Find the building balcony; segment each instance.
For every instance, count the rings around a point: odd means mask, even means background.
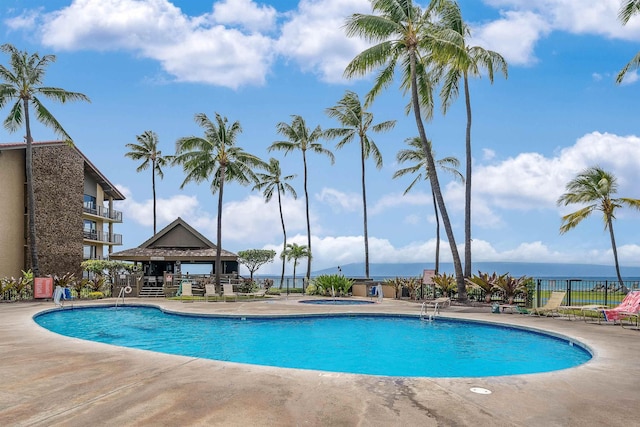
[[[114,210],[110,210],[102,206],[92,206],[85,204],[83,208],[84,213],[93,216],[98,217],[109,222],[119,223],[123,223],[122,215],[121,211]]]
[[[84,240],[92,242],[99,242],[103,244],[116,245],[122,245],[122,234],[112,234],[98,230],[84,230]]]

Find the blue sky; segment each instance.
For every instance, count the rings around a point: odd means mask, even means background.
[[[277,122],[290,122],[291,114],[303,115],[309,127],[338,125],[323,112],[351,89],[363,97],[372,85],[370,78],[347,81],[341,75],[347,63],[366,46],[362,40],[347,38],[341,26],[351,13],[371,13],[368,0],[249,1],[125,0],[3,0],[0,9],[1,39],[31,53],[55,54],[58,60],[49,67],[45,84],[87,94],[92,103],[46,104],[87,156],[128,198],[115,206],[124,212],[124,223],[116,227],[125,242],[117,250],[135,247],[153,235],[151,172],[136,173],[137,163],[125,157],[126,146],[147,129],[158,133],[162,152],[172,155],[177,138],[203,133],[193,120],[195,113],[220,114],[243,125],[237,144],[262,158],[277,157],[285,174],[299,174],[293,183],[300,198],[283,200],[289,242],[306,243],[301,154],[267,153],[270,143],[283,139],[276,133]],[[486,77],[471,81],[473,167],[472,237],[474,261],[568,262],[613,264],[609,237],[599,216],[595,215],[564,235],[558,233],[562,215],[579,208],[555,206],[567,182],[586,167],[598,165],[618,176],[621,197],[640,198],[640,124],[637,119],[638,76],[632,73],[622,85],[615,85],[615,75],[640,49],[640,19],[633,19],[625,28],[615,19],[620,0],[549,0],[542,2],[515,0],[459,1],[464,18],[472,27],[473,43],[501,53],[509,64],[509,79],[497,76],[492,86]],[[392,175],[399,167],[395,159],[406,138],[416,135],[414,118],[403,113],[408,100],[396,86],[383,93],[371,107],[377,121],[398,120],[395,130],[373,136],[385,159],[381,171],[367,163],[370,262],[434,262],[435,224],[428,182],[402,196],[411,178],[392,180]],[[337,155],[335,166],[325,157],[309,155],[309,186],[314,270],[364,260],[359,158],[357,145],[335,151],[335,141],[322,142]],[[282,237],[276,202],[265,204],[262,195],[234,182],[225,187],[223,218],[223,248],[232,251],[254,248],[281,249]],[[207,184],[180,186],[184,178],[181,168],[165,168],[165,179],[157,182],[159,229],[180,216],[215,242],[216,202]],[[426,129],[438,157],[455,156],[464,163],[465,99],[459,98],[444,117],[438,109]],[[640,266],[640,213],[619,209],[614,226],[621,265]],[[441,174],[443,190],[458,245],[463,255],[464,187]],[[57,139],[50,130],[34,124],[33,131],[35,141]],[[0,142],[22,141],[22,132],[10,134],[0,129]],[[278,262],[261,268],[260,273],[279,272]],[[449,247],[443,240],[442,261],[451,261]]]

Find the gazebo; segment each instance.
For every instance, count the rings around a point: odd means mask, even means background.
[[[110,259],[134,262],[142,273],[143,287],[158,287],[171,286],[175,276],[182,276],[181,264],[212,264],[211,276],[215,273],[216,246],[182,219],[178,218],[149,239],[137,247],[110,254]],[[222,249],[221,253],[222,269],[221,274],[225,277],[237,277],[238,267],[238,255]]]

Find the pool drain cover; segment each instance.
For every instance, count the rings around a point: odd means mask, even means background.
[[[471,392],[479,394],[483,394],[487,395],[493,393],[489,390],[484,388],[478,387],[473,387],[469,389]]]

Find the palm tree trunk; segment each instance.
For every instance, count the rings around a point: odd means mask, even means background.
[[[217,232],[217,245],[216,249],[215,270],[215,274],[216,286],[218,290],[221,286],[221,272],[222,268],[221,255],[222,225],[222,218],[223,196],[224,184],[225,178],[226,166],[221,166],[220,171],[220,182],[218,204]]]
[[[308,248],[310,255],[311,253],[311,242],[310,221],[309,198],[308,196],[307,181],[308,176],[307,169],[306,153],[303,149],[304,180],[304,189],[305,195],[306,215],[307,226]],[[311,269],[311,256],[308,257],[306,276],[306,280],[308,281],[310,277]],[[304,280],[303,282],[303,294],[304,292]]]
[[[369,257],[368,234],[367,211],[366,193],[365,176],[365,150],[364,143],[361,138],[361,163],[362,177],[361,175],[362,183],[363,212],[364,220],[364,235],[365,257],[365,278],[369,278],[370,273],[369,264]]]
[[[456,277],[459,301],[466,302],[467,296],[462,267],[451,226],[442,195],[437,175],[435,164],[431,150],[427,143],[427,139],[421,117],[419,100],[417,87],[416,66],[416,55],[414,50],[409,52],[410,58],[412,106],[422,144],[423,150],[427,159],[429,179],[431,183],[432,190],[435,195],[442,217],[446,232],[449,242],[453,260]]]
[[[287,242],[287,238],[284,220],[281,201],[281,196],[280,187],[278,187],[278,200],[280,216],[283,233],[283,250],[282,255],[285,253]],[[284,282],[285,267],[286,259],[283,255],[282,258],[282,267],[280,287],[281,290]]]
[[[466,278],[471,277],[472,262],[471,255],[471,205],[472,171],[471,135],[472,116],[471,111],[469,87],[467,74],[465,72],[464,79],[464,86],[466,105],[467,120],[466,131],[466,170],[465,193],[465,253],[464,276]]]
[[[436,200],[434,192],[432,191],[433,204],[436,221],[436,239],[435,262],[435,274],[438,274],[439,270],[439,263],[440,241],[440,223]]]
[[[152,182],[153,204],[153,231],[155,237],[157,231],[156,224],[156,199],[155,178],[155,160],[152,160]]]
[[[607,220],[608,227],[610,232],[610,236],[614,258],[616,272],[619,283],[621,289],[626,290],[626,287],[624,286],[620,271],[616,244],[611,217],[609,216]]]
[[[33,166],[32,139],[30,127],[29,108],[29,104],[28,99],[24,99],[23,102],[25,118],[26,134],[25,170],[26,174],[27,194],[28,228],[28,240],[31,262],[31,269],[35,277],[39,277],[40,273],[39,269],[38,250],[36,236],[37,238],[35,219],[35,198],[33,184]]]

